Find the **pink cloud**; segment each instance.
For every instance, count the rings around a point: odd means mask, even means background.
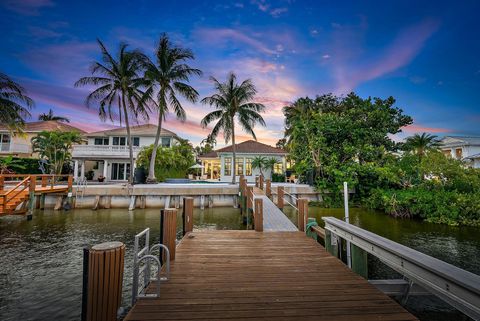
[[[363,82],[371,80],[392,72],[408,64],[416,57],[423,47],[425,43],[439,27],[439,23],[435,20],[430,19],[411,26],[401,31],[393,41],[382,51],[376,55],[370,55],[366,58],[362,59],[363,50],[358,41],[353,41],[353,47],[349,48],[350,44],[350,39],[355,38],[351,30],[342,35],[342,28],[338,28],[340,33],[336,35],[342,39],[337,39],[334,66],[334,76],[337,82],[336,93],[347,93]]]
[[[12,11],[24,15],[34,16],[40,14],[40,9],[47,7],[51,7],[55,4],[50,0],[3,0],[3,6]]]
[[[421,133],[425,132],[430,133],[448,133],[453,131],[451,129],[434,127],[428,127],[420,125],[419,125],[414,124],[403,127],[402,130],[407,133]]]

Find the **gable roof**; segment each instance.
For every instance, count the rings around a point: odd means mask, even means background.
[[[450,146],[469,145],[473,145],[480,146],[480,137],[476,136],[445,136],[445,137],[441,139],[441,142],[442,146],[446,147]]]
[[[285,155],[288,153],[284,150],[265,144],[253,140],[249,140],[241,143],[236,144],[236,153],[255,154],[264,154],[281,155]],[[233,153],[233,145],[232,145],[198,156],[201,158],[212,158],[217,157],[221,154],[226,153]]]
[[[155,136],[158,128],[158,126],[151,124],[143,124],[145,125],[132,126],[130,129],[131,135],[148,136]],[[126,127],[122,127],[120,128],[116,128],[103,131],[99,131],[86,134],[85,136],[90,137],[99,137],[117,135],[127,135]],[[168,136],[179,137],[175,133],[162,127],[161,132],[161,136]]]
[[[55,121],[52,120],[48,121],[44,121],[26,122],[23,131],[26,133],[35,133],[43,131],[59,131],[63,132],[72,131],[76,131],[80,133],[85,133],[85,131],[83,130],[63,122]],[[0,125],[0,131],[8,131],[7,127],[3,125]]]

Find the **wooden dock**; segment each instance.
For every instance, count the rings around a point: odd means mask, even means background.
[[[273,202],[272,200],[265,195],[263,190],[255,187],[253,190],[254,195],[254,199],[259,198],[263,200],[263,227],[264,231],[268,232],[277,231],[298,231],[297,227],[294,224]]]
[[[160,298],[138,300],[125,319],[129,321],[153,320],[333,320],[417,320],[398,304],[345,266],[341,261],[327,253],[324,248],[301,232],[278,232],[262,233],[251,231],[202,231],[188,234],[183,238],[176,251],[176,257],[171,269],[171,279],[161,285]],[[153,284],[149,290],[155,291]]]

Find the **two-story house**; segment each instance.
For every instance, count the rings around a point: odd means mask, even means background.
[[[36,157],[32,151],[31,139],[43,131],[58,131],[63,132],[72,131],[76,131],[80,133],[85,133],[84,131],[66,123],[57,121],[38,121],[25,123],[22,133],[14,132],[12,133],[5,125],[0,125],[0,156],[32,157]]]
[[[74,162],[74,180],[86,178],[97,180],[102,177],[107,181],[124,181],[128,179],[131,172],[129,158],[129,151],[126,127],[90,133],[84,135],[87,141],[87,145],[73,145],[72,158]],[[150,124],[134,126],[130,128],[133,146],[133,156],[135,161],[141,148],[153,144],[156,136],[157,126]],[[166,147],[170,147],[178,143],[179,139],[176,134],[166,129],[162,128],[160,140],[160,144]]]
[[[445,136],[440,142],[441,149],[444,154],[448,156],[456,159],[465,161],[468,164],[475,168],[480,168],[480,137],[470,136]]]

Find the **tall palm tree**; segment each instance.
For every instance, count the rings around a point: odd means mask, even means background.
[[[25,118],[31,117],[29,110],[34,107],[34,103],[32,99],[27,96],[25,89],[6,75],[0,72],[0,124],[7,126],[11,131],[17,130],[17,131],[21,130],[25,122]]]
[[[149,170],[147,182],[156,182],[155,173],[155,161],[158,148],[163,121],[171,108],[179,120],[185,121],[186,117],[185,111],[177,97],[180,96],[191,102],[197,102],[199,93],[192,87],[188,83],[190,76],[195,75],[201,76],[202,72],[198,69],[192,68],[186,64],[187,60],[194,59],[194,55],[191,50],[173,46],[166,34],[162,34],[155,52],[155,63],[150,62],[145,73],[145,77],[151,84],[149,92],[157,91],[156,100],[156,105],[158,113],[158,127],[149,166]]]
[[[145,56],[137,50],[131,51],[127,50],[128,45],[124,43],[120,44],[117,56],[113,57],[108,51],[102,42],[98,40],[101,52],[102,58],[101,62],[94,62],[91,67],[92,76],[87,77],[83,77],[76,82],[75,86],[97,86],[86,98],[86,106],[90,108],[93,103],[97,103],[99,107],[99,115],[101,120],[104,121],[108,118],[112,121],[118,116],[121,125],[123,117],[125,124],[129,149],[130,167],[131,173],[128,181],[133,184],[133,171],[134,167],[133,158],[133,147],[130,126],[130,118],[137,121],[140,116],[147,121],[149,117],[148,114],[150,110],[149,104],[151,100],[144,90],[146,83],[143,76],[145,61]]]
[[[52,108],[51,110],[50,108],[48,113],[43,113],[39,115],[38,120],[43,121],[56,121],[69,123],[70,121],[67,117],[59,116],[54,115]]]
[[[290,138],[287,140],[290,140],[293,129],[295,125],[299,122],[303,121],[304,117],[307,117],[310,112],[315,109],[314,102],[310,98],[306,97],[307,98],[300,98],[290,105],[286,106],[282,108],[285,118],[285,137]]]
[[[421,160],[428,150],[437,150],[440,145],[439,139],[438,141],[437,136],[428,134],[423,132],[421,135],[417,133],[407,138],[404,146],[407,151],[411,151],[417,155]]]
[[[256,141],[256,136],[253,130],[256,122],[265,127],[265,122],[260,113],[266,109],[263,104],[252,102],[257,92],[256,88],[250,79],[245,80],[239,84],[234,73],[230,73],[227,77],[226,82],[221,83],[213,77],[211,77],[216,93],[201,100],[203,104],[208,104],[217,109],[205,116],[201,121],[201,125],[205,128],[213,121],[218,120],[211,132],[210,136],[215,139],[221,130],[227,144],[232,139],[233,162],[232,183],[235,184],[236,180],[235,170],[236,166],[235,124],[235,119],[237,119],[243,130],[252,136]]]

